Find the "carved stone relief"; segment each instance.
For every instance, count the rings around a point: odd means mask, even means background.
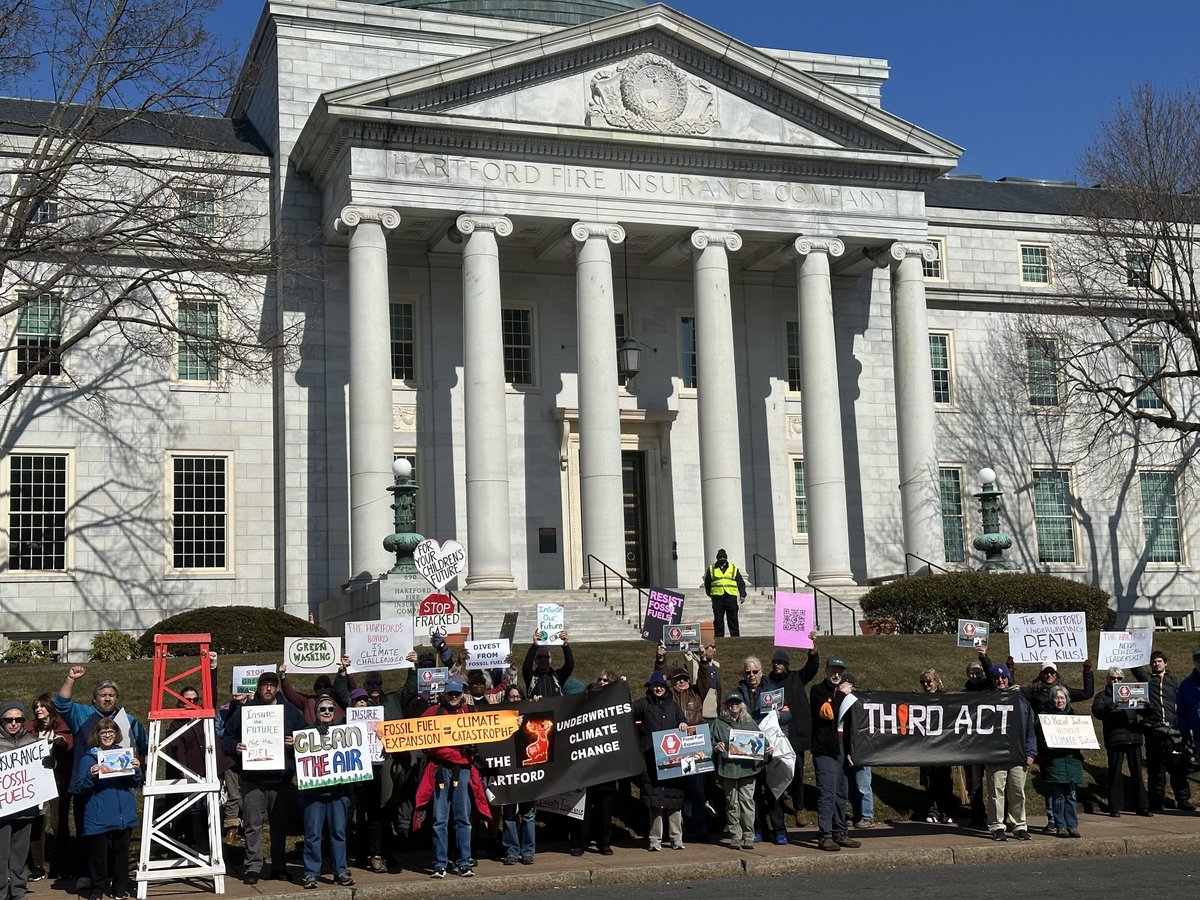
[[[644,53],[600,71],[591,78],[588,124],[592,124],[593,116],[602,119],[610,126],[638,131],[671,134],[704,134],[718,124],[716,94],[712,86],[680,69],[664,57],[651,53]]]

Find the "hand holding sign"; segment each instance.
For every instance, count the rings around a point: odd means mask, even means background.
[[[455,540],[449,540],[440,546],[436,539],[426,539],[419,544],[414,551],[414,562],[417,569],[438,591],[443,590],[447,584],[464,571],[466,562],[465,547]]]

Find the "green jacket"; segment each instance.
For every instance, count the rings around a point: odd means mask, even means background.
[[[1047,747],[1039,718],[1037,730],[1039,755],[1038,760],[1044,782],[1050,784],[1080,784],[1084,783],[1083,755],[1079,750]],[[1074,714],[1069,703],[1065,710],[1053,714],[1068,715]]]
[[[734,779],[754,776],[764,768],[766,761],[728,755],[728,752],[714,752],[715,767],[718,777]],[[711,732],[713,744],[722,743],[728,746],[729,734],[732,729],[760,732],[759,725],[743,710],[743,717],[736,720],[729,718],[727,711],[723,709],[713,724]]]

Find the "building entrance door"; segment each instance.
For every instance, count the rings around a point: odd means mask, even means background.
[[[647,517],[646,452],[635,451],[622,451],[624,525],[625,529],[626,575],[636,585],[643,586],[650,583]]]

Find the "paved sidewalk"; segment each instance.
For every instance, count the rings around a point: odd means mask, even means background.
[[[816,850],[816,829],[811,826],[790,831],[791,845],[760,844],[752,851],[734,851],[721,844],[689,844],[686,850],[651,852],[641,847],[614,846],[614,855],[605,858],[593,850],[580,857],[569,856],[564,843],[552,843],[549,850],[538,852],[533,866],[504,867],[499,860],[480,858],[475,879],[447,875],[444,880],[431,881],[428,852],[403,855],[403,871],[379,876],[354,867],[355,888],[336,887],[326,873],[317,891],[304,891],[298,883],[303,871],[297,864],[288,866],[293,882],[263,880],[253,887],[245,886],[235,874],[225,877],[226,895],[235,898],[295,898],[301,894],[325,900],[365,900],[392,897],[549,890],[586,885],[679,881],[825,871],[852,864],[856,868],[892,868],[1008,862],[1020,859],[1050,859],[1200,851],[1200,814],[1168,811],[1147,819],[1128,814],[1116,819],[1105,814],[1080,816],[1081,839],[1066,839],[1040,834],[1041,816],[1033,821],[1031,842],[993,842],[986,833],[962,827],[903,822],[850,833],[862,842],[861,849],[826,852]],[[209,883],[162,882],[149,885],[148,896],[157,900],[190,900],[212,892]],[[73,883],[43,881],[30,885],[29,895],[40,900],[72,895]]]

